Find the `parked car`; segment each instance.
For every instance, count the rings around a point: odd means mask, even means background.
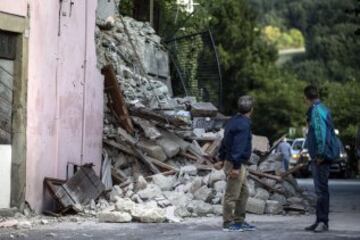
[[[335,160],[334,160],[330,166],[330,174],[333,176],[343,178],[347,178],[349,177],[348,160],[348,155],[340,139],[338,139],[340,147],[340,152],[339,157]],[[306,148],[303,148],[300,152],[300,157],[297,163],[303,163],[307,166],[300,171],[300,176],[305,177],[306,177],[310,176],[312,171],[311,166],[311,162],[312,160]]]
[[[305,138],[298,138],[294,140],[291,146],[291,158],[289,164],[290,168],[293,167],[298,164],[298,162],[300,159],[301,155],[300,155],[302,150],[304,149],[305,142]]]

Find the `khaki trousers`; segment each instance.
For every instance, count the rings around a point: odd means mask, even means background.
[[[227,182],[226,187],[223,204],[223,220],[224,224],[233,222],[236,223],[243,223],[245,220],[246,210],[246,206],[249,196],[249,192],[247,184],[247,171],[245,167],[241,165],[239,177],[234,178],[230,178],[228,173],[233,169],[233,164],[229,161],[225,161],[224,170],[227,176]]]

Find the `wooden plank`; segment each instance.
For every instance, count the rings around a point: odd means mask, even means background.
[[[202,150],[205,152],[206,152],[208,148],[209,148],[212,143],[211,142],[207,142],[202,146]]]
[[[303,168],[303,167],[306,165],[302,163],[300,164],[299,164],[285,172],[281,174],[281,177],[284,178],[291,174],[296,172]]]
[[[120,126],[124,128],[127,132],[131,134],[134,132],[134,128],[130,117],[128,111],[126,103],[116,77],[116,75],[114,69],[112,65],[106,65],[101,71],[101,72],[105,77],[105,91],[108,92],[110,97],[112,101],[110,103],[118,118]]]
[[[11,92],[13,89],[13,76],[8,73],[5,71],[4,70],[0,64],[0,86],[2,86],[10,90]]]
[[[215,156],[219,150],[221,145],[222,140],[221,138],[217,138],[210,146],[207,150],[206,152],[209,156],[214,157],[215,157]]]
[[[168,171],[174,171],[178,172],[180,170],[168,164],[166,164],[156,159],[152,158],[148,156],[146,156],[147,159],[157,166]]]
[[[108,145],[116,148],[123,152],[124,152],[128,154],[136,157],[136,154],[131,148],[117,142],[113,140],[104,139],[103,142]]]
[[[274,188],[268,184],[257,177],[251,174],[249,174],[249,176],[250,178],[264,186],[268,191],[275,192],[282,194],[284,194],[284,192],[280,190]]]
[[[2,141],[7,142],[9,141],[9,137],[7,133],[11,133],[11,129],[12,123],[11,124],[12,114],[12,108],[11,104],[6,101],[5,101],[0,98],[0,129],[6,133],[2,133]]]
[[[263,177],[275,180],[279,182],[283,181],[282,180],[282,177],[270,174],[265,173],[251,169],[249,169],[249,173],[250,173],[254,175],[259,177]]]
[[[4,84],[7,87],[12,90],[13,89],[14,81],[13,83],[14,73],[14,61],[8,60],[0,59],[0,84]]]
[[[127,176],[120,170],[119,169],[115,169],[113,166],[111,170],[112,179],[119,184],[120,183],[122,183],[126,181],[127,180]]]

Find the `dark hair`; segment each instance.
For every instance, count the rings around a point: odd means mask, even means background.
[[[318,90],[315,86],[311,85],[309,85],[304,88],[304,93],[305,97],[309,100],[314,100],[319,98],[319,95]]]
[[[245,95],[246,96],[241,96],[238,100],[238,110],[241,114],[245,114],[250,112],[252,109],[254,104],[254,100],[251,96]]]

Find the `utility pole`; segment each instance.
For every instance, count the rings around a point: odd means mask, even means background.
[[[154,28],[154,0],[150,0],[150,18],[149,16],[151,26]]]

